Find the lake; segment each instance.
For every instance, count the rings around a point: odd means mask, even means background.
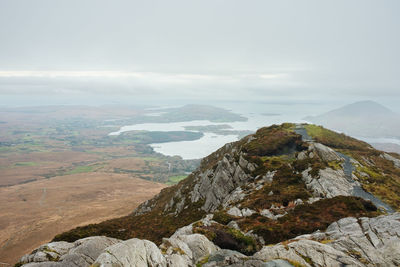
[[[311,115],[319,114],[334,107],[323,104],[264,104],[229,104],[221,107],[248,118],[247,121],[217,123],[206,120],[198,120],[182,122],[164,123],[147,123],[123,126],[117,132],[113,132],[108,135],[118,135],[124,132],[140,130],[151,131],[185,131],[185,126],[229,125],[232,130],[242,130],[255,131],[262,127],[285,122],[302,123],[306,122],[302,118]],[[204,133],[203,137],[197,140],[162,143],[154,143],[149,145],[156,151],[165,155],[173,156],[177,155],[185,159],[197,159],[207,156],[228,142],[238,141],[238,135],[234,134],[230,135],[221,135],[213,133]],[[374,138],[362,138],[358,138],[371,143],[378,143],[387,142],[400,144],[400,141],[396,139]],[[158,116],[163,114],[163,107],[158,108],[152,108],[153,112],[147,115],[154,116]]]
[[[217,123],[206,120],[198,120],[182,122],[164,123],[147,123],[123,126],[118,131],[108,134],[112,136],[118,135],[124,132],[144,130],[147,131],[185,131],[185,126],[196,126],[219,125],[228,125],[233,128],[227,130],[248,131],[255,131],[262,127],[274,124],[278,124],[289,121],[294,122],[304,122],[301,118],[301,116],[286,115],[274,112],[272,115],[255,113],[240,114],[249,119],[246,121]],[[227,143],[237,141],[238,139],[238,134],[227,135],[223,135],[212,133],[204,133],[203,137],[197,140],[189,141],[184,141],[149,144],[156,152],[171,156],[179,155],[184,159],[197,159],[207,156]]]

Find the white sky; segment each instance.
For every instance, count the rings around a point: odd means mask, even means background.
[[[20,98],[55,96],[59,97],[98,96],[149,98],[171,99],[180,98],[199,100],[214,99],[228,100],[313,99],[368,99],[392,102],[400,100],[400,36],[400,1],[344,0],[327,1],[315,0],[287,0],[277,1],[259,0],[239,1],[233,0],[171,1],[46,0],[1,0],[0,5],[0,104],[17,103]]]

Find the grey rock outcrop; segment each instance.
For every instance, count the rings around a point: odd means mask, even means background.
[[[223,249],[213,253],[210,255],[207,263],[203,265],[203,267],[222,266],[228,266],[234,263],[238,263],[242,261],[248,257],[236,251],[229,250],[225,249]]]
[[[101,236],[95,236],[78,240],[73,243],[63,242],[53,242],[41,246],[30,254],[23,256],[20,261],[21,264],[30,264],[28,266],[44,267],[45,266],[68,266],[81,267],[91,265],[102,252],[106,248],[121,241],[120,240]]]
[[[311,143],[309,147],[309,151],[313,152],[319,156],[322,160],[327,162],[332,161],[342,161],[342,158],[332,149],[324,145],[319,143],[314,142],[312,143]]]
[[[196,182],[191,195],[191,201],[194,203],[204,198],[205,202],[202,209],[208,212],[213,211],[226,201],[232,202],[231,197],[228,197],[234,190],[247,182],[252,177],[247,174],[243,168],[243,166],[248,167],[249,163],[240,155],[241,164],[235,161],[234,157],[233,157],[227,153],[223,157],[214,170],[210,169],[198,175]]]
[[[220,249],[204,236],[199,234],[178,234],[186,231],[181,230],[169,238],[164,238],[162,243],[159,248],[151,241],[133,238],[125,241],[104,237],[91,237],[79,240],[73,243],[63,242],[55,242],[44,245],[40,247],[32,253],[21,258],[20,263],[26,267],[80,267],[97,266],[110,267],[119,266],[123,267],[136,266],[149,266],[154,267],[175,266],[194,266],[199,261],[207,257]]]
[[[207,263],[202,266],[205,267],[223,266],[238,267],[292,267],[293,265],[286,261],[281,259],[272,260],[266,262],[263,260],[256,259],[252,257],[248,257],[238,252],[230,250],[224,249],[211,254],[209,258]]]
[[[246,217],[250,216],[255,213],[257,212],[248,208],[241,209],[241,210],[235,206],[231,208],[226,212],[230,215],[238,217]]]
[[[315,197],[330,198],[341,195],[346,196],[352,195],[354,183],[348,181],[345,174],[343,170],[334,170],[329,168],[319,170],[318,177],[313,177],[310,173],[311,168],[302,172],[303,181],[305,182],[307,189],[311,190],[314,196]]]
[[[156,267],[166,266],[166,260],[159,249],[153,242],[146,240],[142,240],[134,238],[124,241],[118,243],[106,248],[99,256],[94,263],[94,266],[110,267],[119,266]]]
[[[325,232],[316,232],[312,234],[300,236],[292,240],[272,246],[265,247],[254,255],[254,257],[263,260],[270,260],[279,258],[300,263],[305,266],[311,266],[310,261],[315,266],[341,266],[345,265],[356,266],[398,266],[400,262],[400,213],[388,215],[374,218],[344,218],[330,225]]]
[[[169,238],[165,238],[159,248],[153,243],[147,240],[133,239],[121,241],[104,237],[92,237],[79,240],[73,243],[61,242],[50,243],[42,246],[20,260],[28,267],[53,267],[69,266],[73,267],[84,266],[146,266],[194,266],[199,262],[207,262],[202,266],[277,266],[286,267],[295,262],[307,266],[400,266],[400,212],[373,218],[345,218],[333,223],[323,232],[318,231],[311,234],[302,235],[290,240],[271,246],[265,246],[252,256],[245,256],[238,252],[227,250],[221,250],[204,236],[199,234],[193,234],[187,226],[179,230]],[[48,252],[57,253],[60,257],[44,261],[43,254]],[[204,222],[211,222],[211,215]]]
[[[191,234],[189,235],[181,235],[173,237],[163,239],[163,243],[159,246],[166,256],[166,257],[171,259],[171,255],[178,255],[181,259],[178,260],[186,262],[187,266],[193,265],[199,261],[206,257],[212,253],[220,249],[210,241],[204,236],[199,234]]]
[[[230,208],[227,212],[229,215],[238,217],[242,217],[242,213],[240,209],[236,207],[231,207],[233,208]]]

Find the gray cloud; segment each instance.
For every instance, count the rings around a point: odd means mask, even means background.
[[[284,97],[305,99],[334,97],[375,98],[383,97],[399,99],[400,70],[399,1],[347,0],[330,1],[310,0],[267,1],[263,0],[241,1],[231,0],[177,1],[142,1],[70,0],[66,1],[40,0],[2,0],[0,7],[0,95],[111,95],[145,97],[209,99],[266,99]]]

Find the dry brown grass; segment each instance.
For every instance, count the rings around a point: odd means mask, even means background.
[[[22,154],[7,155],[7,157],[0,158],[0,168],[1,172],[0,179],[0,187],[3,186],[15,185],[31,179],[43,179],[47,175],[55,172],[61,168],[73,168],[73,164],[88,164],[96,161],[100,158],[98,155],[81,152],[71,151],[61,151],[59,152],[38,152]],[[26,162],[33,163],[32,166],[18,166],[18,163],[28,163]]]
[[[55,177],[25,184],[8,187],[0,188],[0,262],[14,263],[24,254],[29,252],[40,245],[51,240],[57,234],[82,225],[99,222],[128,214],[139,204],[157,194],[165,185],[134,178],[128,174],[114,174],[98,172],[94,173],[84,173]]]

